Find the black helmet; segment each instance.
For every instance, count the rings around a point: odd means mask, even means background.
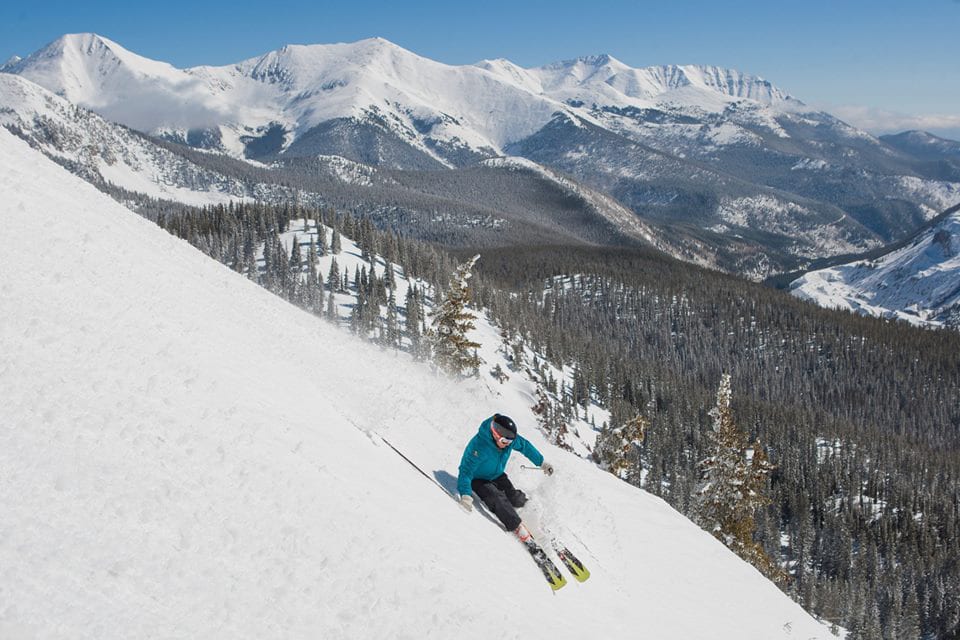
[[[513,420],[510,417],[498,414],[495,414],[493,418],[494,428],[499,435],[510,440],[515,439],[517,434],[517,427]]]

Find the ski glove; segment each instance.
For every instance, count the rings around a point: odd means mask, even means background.
[[[472,496],[468,495],[464,495],[460,497],[459,503],[462,508],[467,512],[471,512],[473,508],[473,500]]]
[[[540,467],[543,472],[548,476],[551,476],[554,472],[554,468],[551,464],[547,462],[543,462]]]

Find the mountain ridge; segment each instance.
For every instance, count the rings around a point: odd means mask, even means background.
[[[82,106],[113,111],[115,106],[106,104],[95,94],[109,88],[92,71],[108,67],[99,59],[118,60],[121,68],[109,72],[134,83],[148,79],[177,89],[195,91],[193,80],[207,86],[206,96],[199,96],[202,108],[240,120],[233,125],[254,130],[270,125],[270,115],[253,111],[232,114],[215,91],[252,90],[241,86],[245,79],[296,91],[293,102],[308,101],[315,86],[327,93],[326,101],[340,89],[352,88],[335,109],[305,117],[296,113],[296,105],[280,106],[281,111],[292,108],[287,125],[302,131],[333,117],[354,117],[363,115],[363,106],[391,101],[388,94],[371,93],[368,80],[386,81],[429,117],[441,117],[444,108],[433,109],[430,99],[438,97],[413,90],[404,74],[422,75],[422,67],[431,81],[457,82],[457,76],[472,83],[490,84],[482,95],[524,88],[523,103],[535,110],[524,124],[501,131],[485,131],[482,139],[466,140],[473,148],[492,146],[499,154],[504,143],[517,141],[546,123],[556,111],[568,110],[570,74],[553,74],[570,61],[526,69],[510,63],[511,68],[526,74],[526,83],[514,84],[515,78],[504,78],[493,66],[484,64],[448,65],[422,57],[382,38],[370,38],[351,43],[290,45],[222,67],[203,65],[181,69],[133,53],[105,37],[89,34],[67,34],[6,70],[24,76]],[[595,72],[610,75],[622,74],[619,89],[609,76],[602,81],[619,104],[639,106],[671,90],[695,87],[702,93],[718,94],[704,103],[716,107],[718,95],[737,98],[744,94],[759,96],[751,88],[755,83],[768,89],[771,85],[762,79],[719,67],[667,66],[634,69],[607,55],[576,59],[602,62]],[[184,123],[164,119],[158,112],[152,123],[141,117],[116,120],[151,133]],[[482,131],[485,124],[475,111],[472,121]],[[507,112],[501,100],[489,104],[496,111]],[[463,127],[453,127],[452,136],[465,137]],[[580,82],[594,90],[599,87],[584,77]],[[453,105],[469,115],[463,104],[447,104],[446,112]],[[196,119],[191,129],[209,125]],[[733,79],[725,84],[716,79],[723,75]],[[522,99],[514,93],[506,103]],[[334,61],[338,70],[327,70]],[[714,83],[703,80],[713,74]],[[558,95],[549,95],[551,85]],[[275,102],[277,95],[265,96]],[[772,95],[783,94],[774,88]]]

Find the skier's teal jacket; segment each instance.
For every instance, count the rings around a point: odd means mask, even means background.
[[[494,441],[491,432],[491,424],[493,420],[493,415],[481,423],[477,433],[469,442],[463,454],[459,467],[457,489],[460,495],[471,495],[472,491],[471,484],[474,479],[492,480],[503,474],[508,460],[513,450],[519,451],[534,464],[539,466],[543,461],[543,456],[529,441],[518,435],[509,446],[500,449]]]

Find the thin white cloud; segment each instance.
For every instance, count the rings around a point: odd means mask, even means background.
[[[188,78],[175,82],[166,79],[153,77],[145,80],[133,79],[130,83],[130,88],[116,93],[105,103],[84,105],[109,119],[143,131],[151,131],[160,127],[181,128],[196,128],[213,127],[231,119],[232,113],[211,99],[209,89],[200,79]]]
[[[869,107],[851,105],[825,106],[824,110],[852,125],[875,134],[898,132],[915,129],[935,132],[960,131],[960,114],[910,114]]]

